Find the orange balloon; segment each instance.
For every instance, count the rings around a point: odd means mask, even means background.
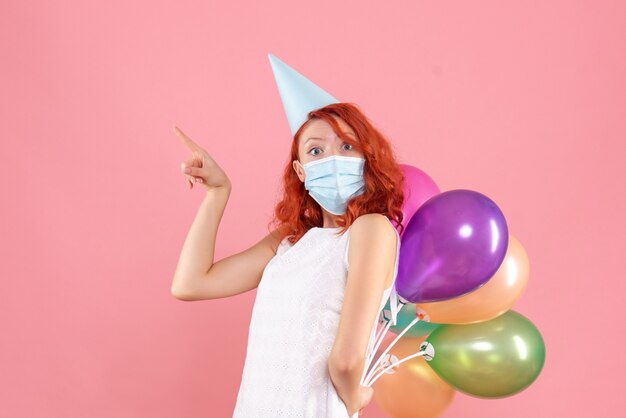
[[[525,290],[529,276],[529,261],[526,251],[517,239],[509,233],[509,240],[506,254],[501,265],[494,275],[483,285],[474,291],[459,297],[437,302],[416,304],[416,311],[420,314],[425,315],[426,320],[436,323],[447,324],[467,324],[485,321],[495,318],[509,310]]]
[[[448,407],[454,398],[456,390],[449,385],[433,371],[422,357],[414,357],[389,370],[378,378],[372,385],[373,391],[373,401],[391,418],[431,418],[440,416]],[[410,337],[402,336],[387,354],[397,357],[397,361],[420,351],[420,343],[424,341],[427,337]],[[393,335],[382,342],[374,358],[375,361],[397,335]]]

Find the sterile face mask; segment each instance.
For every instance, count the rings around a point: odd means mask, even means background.
[[[365,187],[363,175],[364,159],[358,157],[340,156],[335,155],[307,163],[303,165],[298,161],[305,171],[305,188],[313,199],[329,212],[335,215],[340,215],[345,213],[348,201],[352,198],[361,194],[365,191]]]

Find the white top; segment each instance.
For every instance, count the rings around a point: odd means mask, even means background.
[[[337,394],[328,372],[327,361],[337,333],[347,277],[348,261],[349,228],[342,236],[336,236],[340,228],[326,228],[312,227],[293,246],[285,237],[278,247],[276,254],[267,264],[258,287],[249,329],[247,352],[233,418],[284,417],[313,418],[349,418],[345,404]],[[384,291],[379,308],[380,313],[373,325],[366,356],[371,354],[378,326],[383,318],[382,310],[391,295],[391,323],[396,324],[397,308],[395,286],[400,246],[400,238],[397,231],[397,247],[392,285]]]

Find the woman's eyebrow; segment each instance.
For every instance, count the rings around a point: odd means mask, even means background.
[[[315,137],[310,137],[303,143],[305,144],[310,140],[324,140],[323,138]],[[344,134],[352,136],[356,138],[356,135],[354,133],[350,132],[343,132]]]
[[[312,140],[323,140],[323,138],[315,137],[310,137],[305,141],[304,145],[305,144],[309,141]]]

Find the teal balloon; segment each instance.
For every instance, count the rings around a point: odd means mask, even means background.
[[[523,390],[533,383],[542,370],[545,360],[545,347],[543,338],[533,323],[519,313],[510,310],[491,320],[470,324],[443,324],[431,333],[426,341],[432,345],[435,354],[428,364],[443,380],[460,391],[472,396],[484,398],[499,398],[513,395]]]
[[[416,316],[416,304],[412,303],[406,303],[398,313],[397,318],[396,325],[390,326],[389,331],[399,335]],[[420,320],[411,327],[407,331],[403,336],[416,337],[426,336],[439,327],[439,324],[424,321]],[[390,303],[388,299],[384,309],[384,311],[390,311]]]

